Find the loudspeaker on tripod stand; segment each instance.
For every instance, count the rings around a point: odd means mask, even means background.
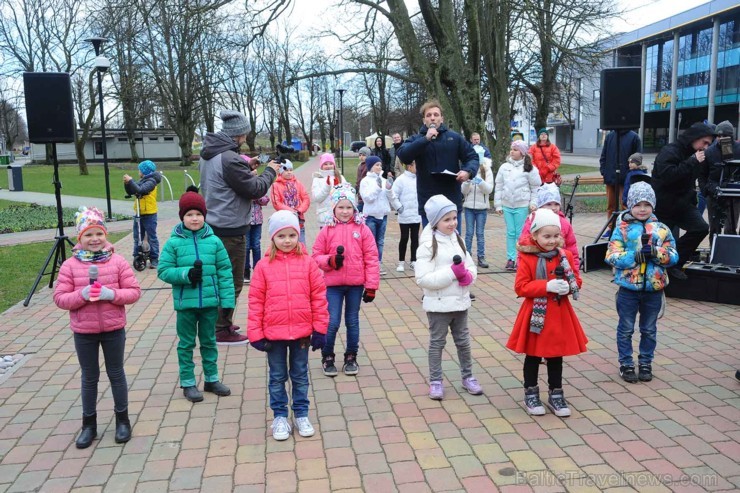
[[[641,83],[641,67],[616,67],[602,70],[600,82],[600,126],[602,130],[635,129],[640,127]]]
[[[29,142],[43,144],[50,143],[68,143],[75,142],[76,134],[70,76],[68,73],[37,72],[27,72],[23,75]]]

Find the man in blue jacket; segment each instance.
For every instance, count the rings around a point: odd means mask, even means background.
[[[478,156],[472,145],[459,134],[449,129],[444,123],[440,102],[434,99],[426,102],[421,108],[420,112],[423,118],[423,123],[418,134],[410,137],[397,151],[397,156],[405,165],[415,161],[417,172],[417,191],[419,211],[422,217],[422,223],[424,227],[429,223],[424,210],[427,199],[440,193],[456,204],[458,211],[458,230],[460,229],[463,198],[461,187],[462,183],[475,177],[479,167]]]

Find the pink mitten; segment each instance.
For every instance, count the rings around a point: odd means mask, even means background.
[[[90,287],[89,296],[90,294],[90,301],[97,301],[99,298],[101,291],[102,286],[99,282],[95,281]]]
[[[473,278],[472,273],[466,270],[466,273],[463,279],[458,278],[459,285],[463,287],[468,286],[473,283]]]
[[[464,262],[461,262],[461,263],[452,265],[451,268],[458,281],[460,281],[465,278],[466,274],[468,272]]]

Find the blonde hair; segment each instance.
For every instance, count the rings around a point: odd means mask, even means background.
[[[271,239],[269,261],[271,262],[276,259],[277,252],[279,249],[275,243],[273,238]],[[287,253],[294,253],[298,255],[302,255],[306,252],[303,251],[302,245],[299,240],[294,249]]]
[[[423,104],[420,109],[420,113],[422,117],[424,117],[426,112],[431,108],[432,108],[436,107],[440,109],[440,114],[442,114],[442,107],[440,102],[436,99],[430,99]]]

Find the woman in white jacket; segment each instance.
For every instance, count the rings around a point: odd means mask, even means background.
[[[392,189],[397,200],[392,204],[397,211],[401,237],[399,244],[399,260],[396,272],[405,272],[405,257],[409,238],[411,242],[409,267],[414,270],[419,240],[419,234],[421,222],[421,216],[419,212],[417,192],[416,167],[415,161],[405,166],[405,171],[393,182]]]
[[[367,173],[360,183],[360,193],[364,202],[363,213],[366,217],[366,224],[370,229],[376,241],[380,265],[380,275],[387,274],[382,264],[382,259],[384,240],[387,224],[387,215],[391,210],[391,205],[395,197],[390,183],[382,177],[382,160],[376,156],[369,156],[366,161]]]
[[[498,215],[503,214],[506,224],[507,256],[506,271],[516,271],[516,243],[528,214],[537,209],[536,196],[538,187],[542,184],[538,169],[533,166],[526,143],[520,140],[512,142],[509,156],[499,169],[495,181],[494,207]]]
[[[494,187],[494,177],[491,168],[491,160],[482,156],[482,151],[479,155],[480,168],[476,177],[463,183],[462,188],[464,199],[463,207],[465,219],[465,243],[468,251],[472,253],[472,246],[473,234],[475,233],[477,241],[477,258],[478,266],[482,268],[488,268],[489,264],[485,261],[485,227],[489,206],[489,197]]]
[[[333,154],[329,153],[325,153],[320,156],[320,171],[313,172],[312,190],[312,202],[317,203],[317,209],[318,223],[320,228],[332,221],[333,214],[333,210],[330,197],[333,187],[347,182],[336,166]]]

